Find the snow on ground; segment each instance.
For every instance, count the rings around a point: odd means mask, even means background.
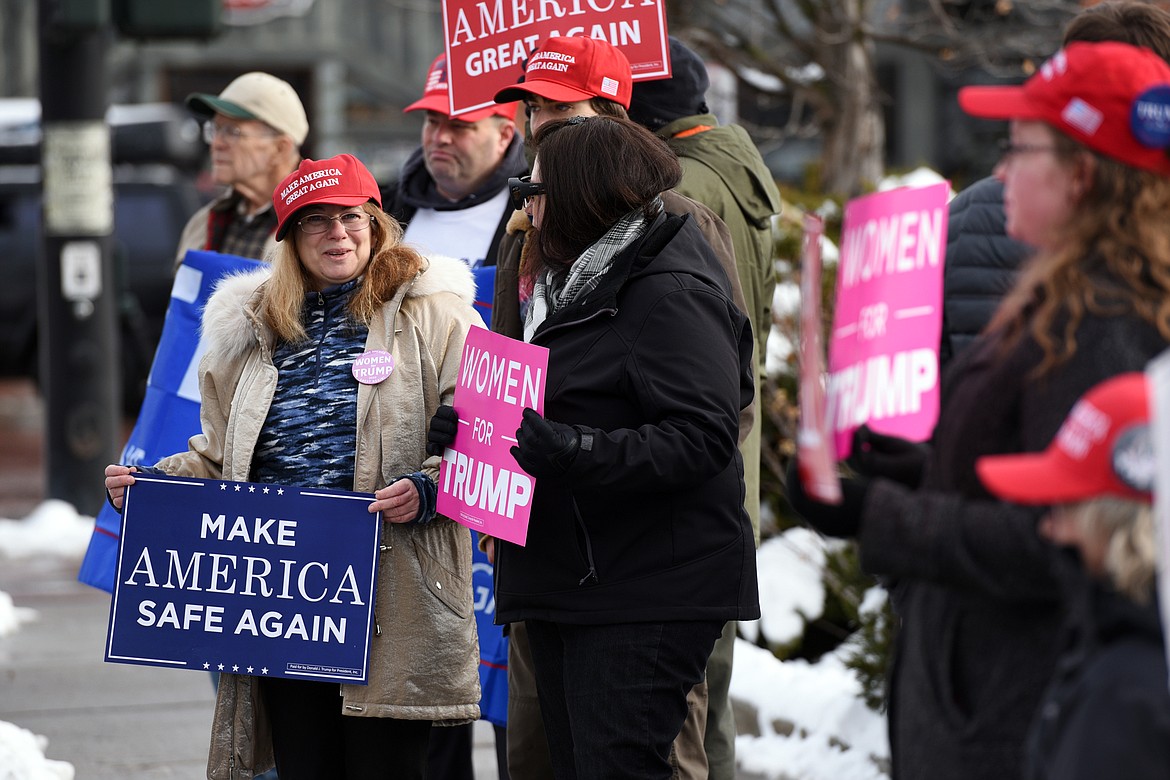
[[[46,738],[7,722],[0,721],[0,776],[7,780],[73,780],[75,773],[73,765],[68,762],[46,759],[43,754],[47,743]]]
[[[802,660],[780,661],[769,651],[755,645],[761,633],[770,645],[789,644],[801,634],[805,622],[822,614],[825,597],[821,576],[826,551],[843,542],[823,538],[799,526],[763,542],[757,554],[762,620],[739,625],[742,638],[736,643],[731,690],[731,698],[756,710],[759,736],[739,735],[736,744],[737,761],[741,769],[775,780],[867,780],[885,777],[875,761],[888,761],[889,751],[884,717],[869,709],[862,700],[860,683],[840,659],[850,646],[846,645],[814,663]]]
[[[70,504],[57,500],[47,500],[23,520],[0,520],[0,557],[25,558],[47,555],[81,559],[87,548],[94,526],[93,518],[78,515]]]
[[[0,519],[0,566],[5,558],[24,558],[38,556],[58,556],[80,560],[87,546],[93,527],[93,519],[78,515],[70,504],[61,501],[51,500],[45,502],[24,519]],[[45,758],[47,739],[9,722],[0,720],[0,777],[4,780],[73,780],[75,772],[72,763]],[[15,607],[9,594],[0,591],[0,639],[19,630],[20,624],[36,619],[35,610]]]

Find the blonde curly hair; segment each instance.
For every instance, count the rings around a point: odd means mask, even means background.
[[[1101,497],[1065,506],[1065,510],[1076,524],[1082,535],[1102,543],[1105,547],[1104,566],[1106,577],[1116,590],[1139,603],[1148,603],[1153,593],[1156,569],[1156,545],[1152,507],[1146,503],[1113,497]]]

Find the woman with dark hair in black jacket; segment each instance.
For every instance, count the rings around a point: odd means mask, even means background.
[[[498,621],[526,621],[554,771],[558,778],[670,778],[669,747],[686,718],[686,692],[703,678],[707,658],[726,621],[759,617],[753,532],[743,505],[743,467],[737,448],[738,412],[752,400],[752,335],[746,317],[732,302],[727,277],[691,219],[663,213],[659,193],[677,184],[680,166],[666,144],[632,121],[611,117],[577,118],[543,124],[533,138],[536,155],[531,181],[513,180],[512,191],[535,225],[526,269],[533,287],[524,340],[550,349],[545,417],[527,409],[512,452],[523,469],[537,478],[526,546],[498,541],[496,599]]]

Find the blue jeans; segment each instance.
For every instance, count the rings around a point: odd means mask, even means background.
[[[557,780],[671,779],[670,749],[687,716],[687,692],[704,678],[706,662],[725,621],[681,621],[600,625],[574,625],[529,619],[527,625],[539,697],[554,774]]]

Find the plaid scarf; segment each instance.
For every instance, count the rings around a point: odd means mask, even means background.
[[[615,257],[645,231],[647,221],[640,208],[623,215],[600,239],[587,248],[570,267],[567,273],[556,274],[551,270],[545,270],[536,277],[524,326],[524,339],[527,343],[545,319],[556,311],[597,287],[605,273],[609,270]]]

